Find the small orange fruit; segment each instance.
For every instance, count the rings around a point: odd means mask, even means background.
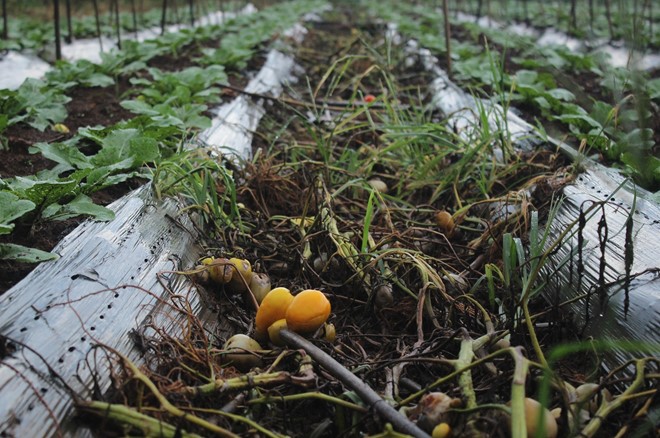
[[[285,316],[288,308],[294,299],[289,290],[283,287],[277,287],[268,292],[264,298],[256,314],[255,327],[256,336],[260,339],[265,339],[268,334],[268,328],[275,322],[286,317]]]
[[[315,332],[329,317],[331,310],[331,306],[329,301],[321,291],[309,289],[311,290],[303,290],[294,297],[286,312],[286,320],[289,330],[302,334]]]

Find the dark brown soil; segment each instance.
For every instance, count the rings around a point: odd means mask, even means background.
[[[0,178],[4,179],[16,176],[28,176],[53,167],[55,163],[38,153],[30,153],[29,148],[38,142],[57,142],[67,140],[77,133],[79,128],[98,126],[109,126],[134,117],[133,113],[121,107],[120,103],[131,89],[131,85],[127,78],[119,78],[117,84],[107,87],[89,87],[77,86],[68,90],[66,94],[72,99],[66,106],[68,117],[63,123],[71,132],[62,133],[49,129],[39,131],[24,123],[20,123],[10,126],[4,133],[8,140],[8,148],[0,151]],[[48,221],[33,225],[32,229],[20,229],[20,223],[11,235],[0,236],[0,243],[13,243],[43,250],[50,251],[65,236],[85,219],[75,218],[62,222]],[[3,269],[0,275],[0,295],[13,286],[33,269],[36,265],[14,262],[0,261],[0,265]],[[176,71],[195,65],[193,61],[194,49],[187,49],[179,56],[165,55],[151,59],[148,65],[170,71]],[[145,183],[145,181],[132,180],[125,183],[110,187],[92,195],[92,200],[101,205],[106,205]],[[230,85],[243,88],[247,81],[246,75],[233,72],[230,76]],[[249,64],[249,68],[259,68],[263,61],[262,56],[255,56]],[[226,94],[231,96],[232,92],[228,89]]]

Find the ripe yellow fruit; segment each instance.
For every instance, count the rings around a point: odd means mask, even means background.
[[[281,347],[286,345],[280,336],[280,331],[288,328],[287,325],[286,319],[281,319],[271,324],[268,328],[268,336],[270,340],[273,344]]]
[[[330,303],[323,293],[317,290],[303,290],[294,297],[287,310],[285,316],[289,330],[302,334],[315,332],[328,318],[331,311],[331,307]]]
[[[435,215],[435,219],[436,223],[441,231],[449,238],[453,236],[455,228],[455,222],[452,215],[448,212],[444,210],[438,211]]]
[[[281,319],[284,319],[289,305],[293,302],[294,298],[289,289],[282,287],[278,287],[271,290],[264,298],[257,312],[255,320],[255,328],[256,336],[260,339],[266,339],[268,332],[268,328],[275,322]]]
[[[448,423],[442,422],[435,426],[432,432],[432,438],[447,438],[451,437],[451,435],[452,431],[450,425]]]

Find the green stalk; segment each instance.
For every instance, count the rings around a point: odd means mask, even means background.
[[[463,329],[461,344],[458,359],[453,361],[455,370],[462,370],[459,380],[459,385],[466,400],[466,408],[471,409],[477,407],[476,396],[471,375],[471,371],[468,367],[472,362],[475,356],[473,349],[473,341],[469,335],[467,330]]]
[[[529,363],[522,353],[521,346],[509,349],[513,357],[515,364],[511,392],[511,436],[514,438],[527,438],[527,431],[525,417],[525,385]]]
[[[201,438],[199,434],[189,433],[170,424],[139,412],[134,409],[124,405],[107,403],[98,401],[86,401],[77,406],[81,409],[114,421],[132,426],[142,431],[144,436],[151,437],[173,438],[177,437],[186,438]]]
[[[182,418],[187,421],[195,424],[206,429],[211,432],[219,436],[237,438],[238,436],[230,431],[196,416],[188,413],[170,403],[165,396],[161,393],[153,382],[143,373],[132,362],[122,355],[120,355],[128,369],[129,368],[135,379],[143,383],[152,393],[156,398],[163,409],[173,416]]]
[[[630,386],[619,396],[614,399],[610,402],[604,399],[596,412],[588,424],[580,431],[580,436],[589,437],[595,436],[600,427],[608,416],[623,405],[624,403],[637,397],[640,394],[635,394],[636,390],[643,385],[645,378],[645,374],[644,369],[649,358],[645,358],[635,361],[636,369],[636,377]]]

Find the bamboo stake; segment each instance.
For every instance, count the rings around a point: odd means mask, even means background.
[[[162,8],[161,23],[161,34],[162,36],[165,32],[166,23],[167,5],[167,0],[163,0]]]
[[[100,51],[103,52],[103,44],[101,32],[99,10],[97,0],[92,0],[94,11],[95,19],[97,34],[98,40],[99,38]]]
[[[136,4],[135,0],[131,0],[131,8],[133,23],[133,30],[135,34],[135,37],[137,40],[138,36],[138,32],[137,13]]]
[[[452,76],[451,50],[451,41],[450,43],[451,36],[451,32],[449,19],[449,15],[448,0],[443,0],[444,29],[445,32],[446,48],[447,74],[451,80]]]
[[[2,38],[6,40],[7,38],[8,40],[8,22],[7,17],[6,0],[2,0],[2,7],[3,23],[3,27]]]
[[[67,25],[67,37],[66,35],[65,40],[69,45],[72,41],[73,37],[72,27],[71,14],[71,0],[65,0],[65,9]]]
[[[606,18],[608,23],[608,27],[611,41],[614,40],[614,34],[612,21],[610,0],[604,0],[605,4],[606,14]]]
[[[114,0],[115,18],[116,32],[117,42],[117,46],[120,50],[121,48],[121,29],[120,25],[119,8],[119,0]]]
[[[55,38],[55,42],[56,60],[60,60],[62,57],[61,45],[60,24],[59,4],[59,0],[54,0],[54,16]]]

